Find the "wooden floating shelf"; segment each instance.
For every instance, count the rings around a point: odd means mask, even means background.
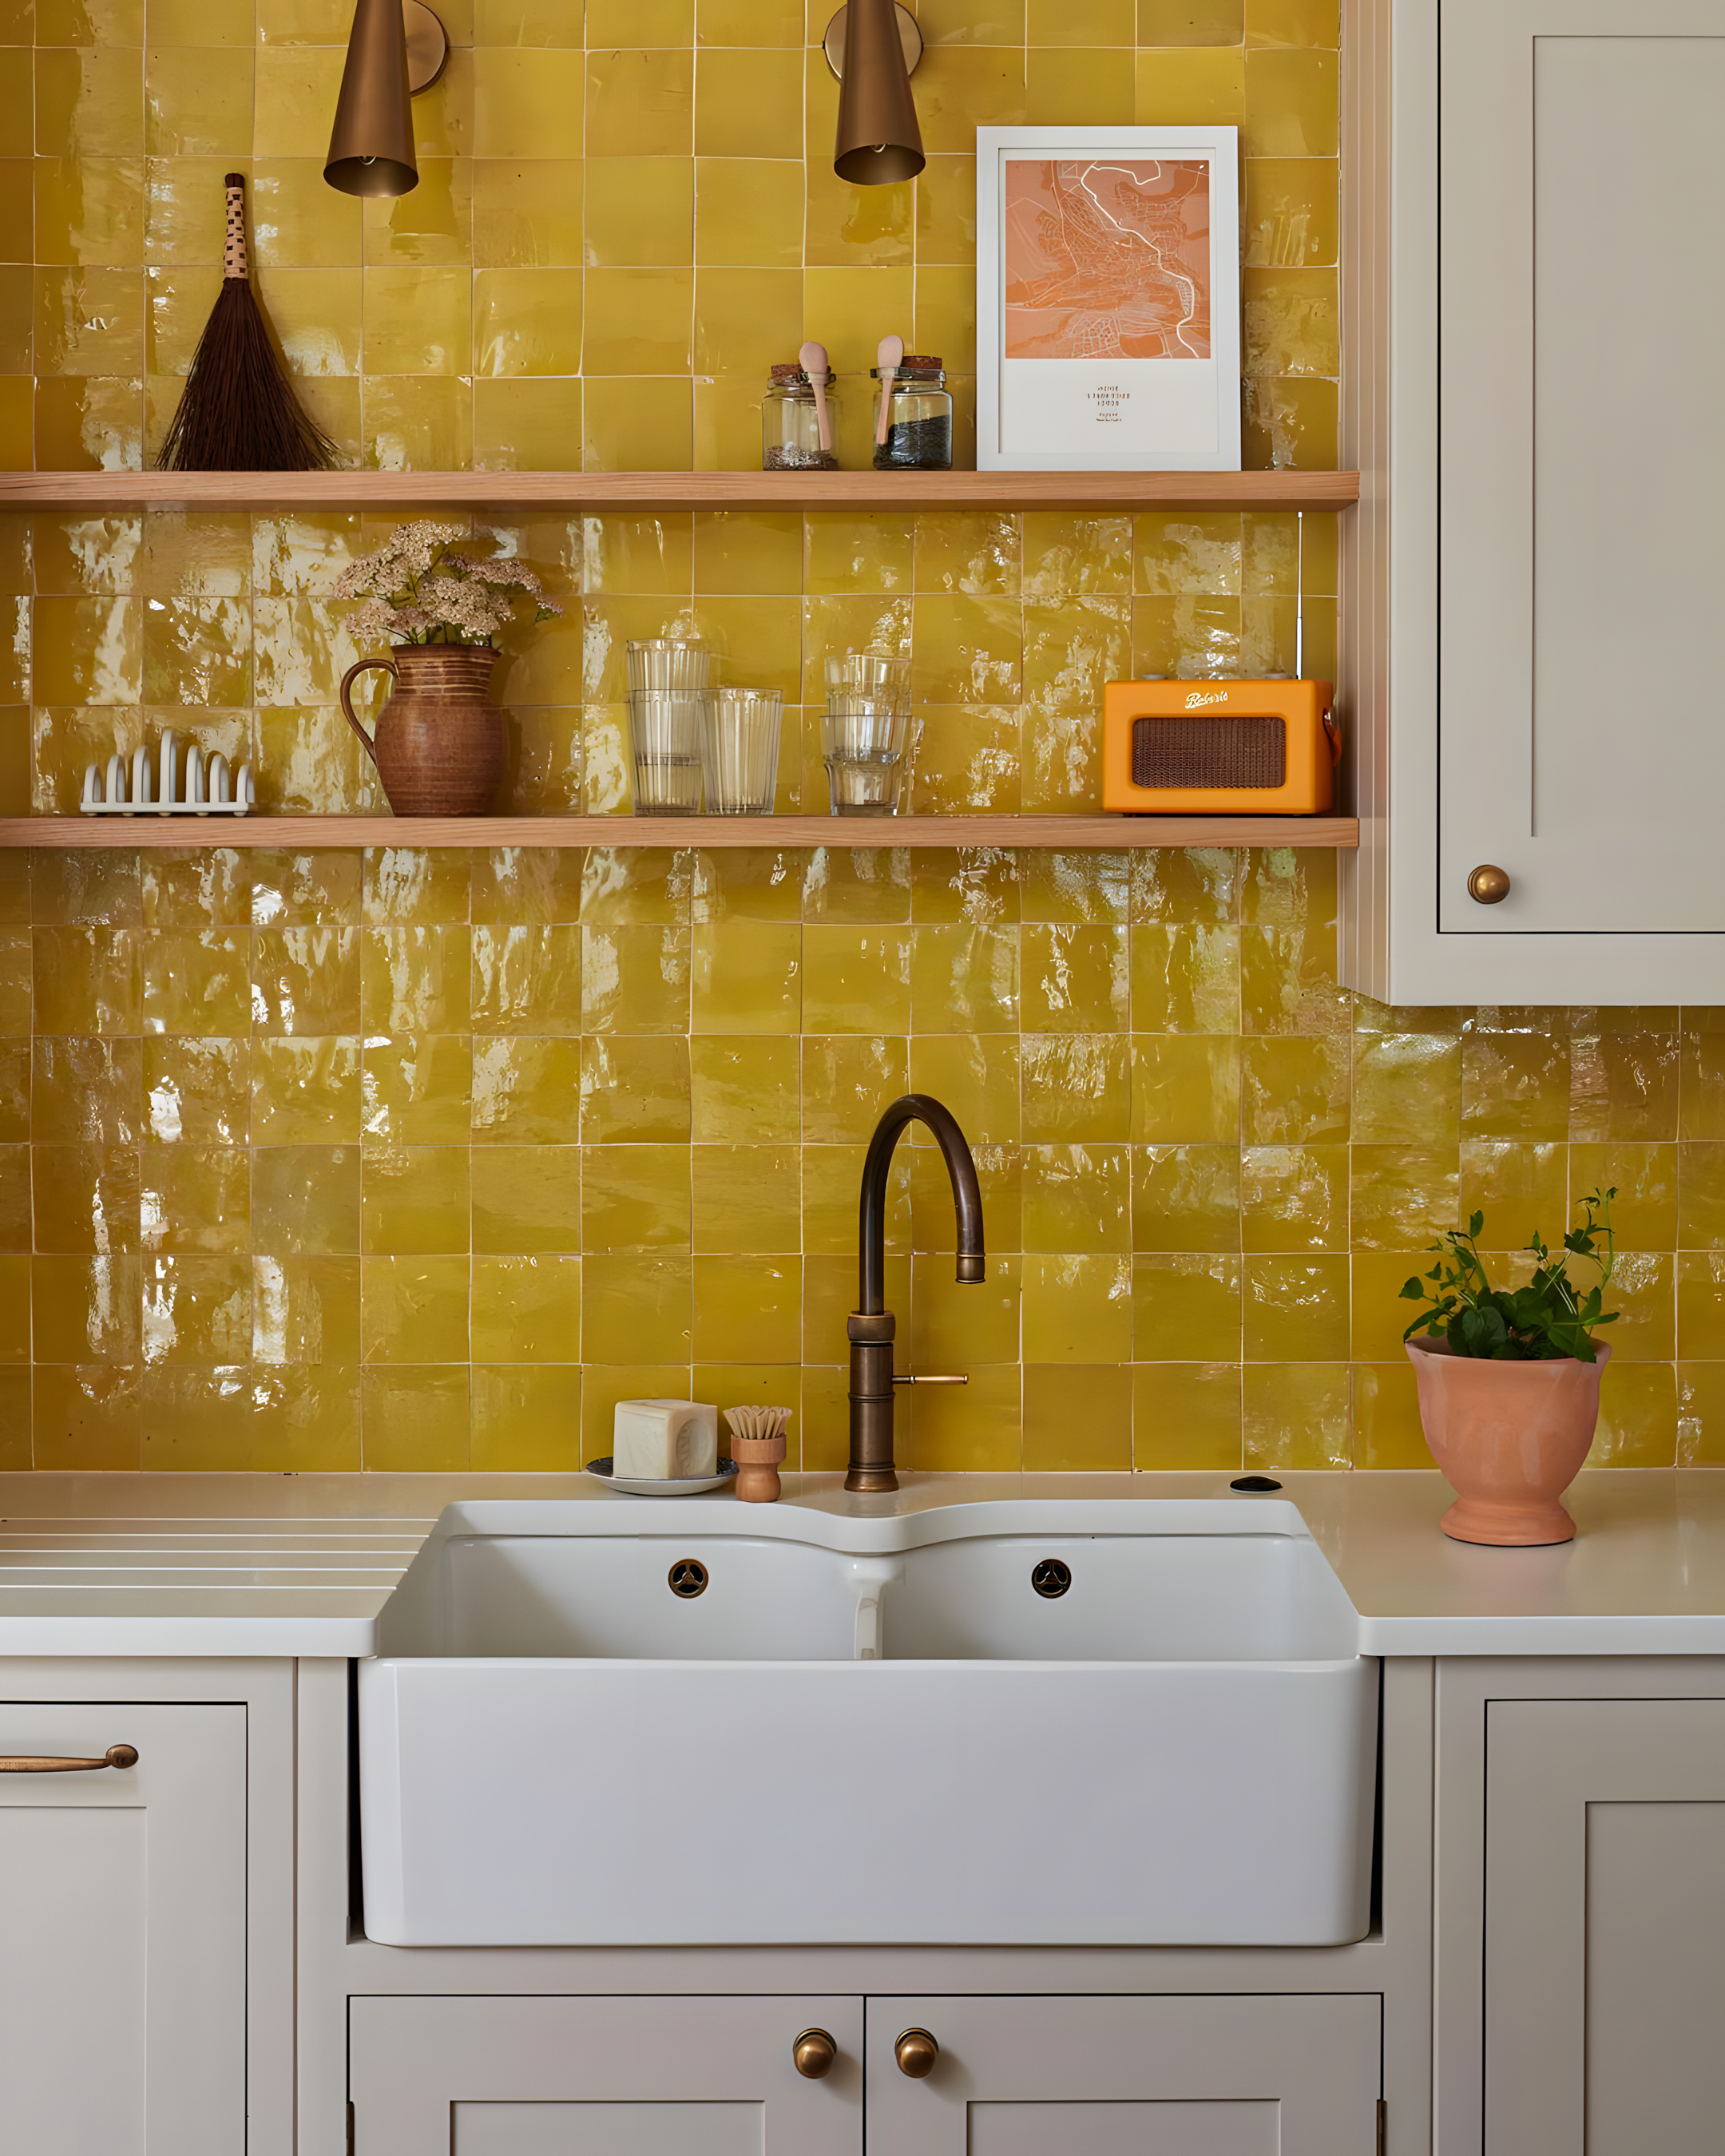
[[[1168,507],[1338,510],[1358,501],[1360,475],[1354,471],[1143,472],[762,473],[748,471],[582,472],[361,471],[293,474],[93,471],[0,472],[0,509],[48,509],[103,514],[141,510],[273,512],[295,511],[639,511],[1087,508],[1125,511]]]
[[[548,817],[424,818],[305,816],[212,819],[199,826],[192,819],[54,817],[0,819],[0,848],[119,850],[398,848],[551,849],[584,847],[857,849],[1009,847],[1064,850],[1240,846],[1358,849],[1359,824],[1353,817],[978,815],[861,819],[801,814],[765,817]]]

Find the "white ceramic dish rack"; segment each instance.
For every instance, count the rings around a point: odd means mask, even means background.
[[[208,757],[196,742],[184,743],[183,760],[177,736],[171,730],[161,737],[153,778],[148,747],[140,745],[129,760],[117,752],[109,758],[105,774],[95,762],[86,766],[80,811],[85,815],[246,815],[254,806],[255,793],[252,769],[248,762],[232,769],[220,752]]]

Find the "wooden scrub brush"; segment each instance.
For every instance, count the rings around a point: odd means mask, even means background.
[[[776,1501],[782,1492],[778,1466],[787,1454],[787,1427],[793,1411],[779,1407],[752,1405],[726,1410],[726,1419],[732,1434],[732,1451],[738,1467],[735,1494],[741,1502],[765,1502]]]
[[[249,280],[245,237],[244,175],[229,172],[225,178],[227,220],[223,279],[219,294],[194,354],[180,403],[156,462],[160,469],[186,471],[329,470],[336,461],[336,446],[304,410],[283,366]]]

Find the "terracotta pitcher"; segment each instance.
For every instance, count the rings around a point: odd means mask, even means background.
[[[506,748],[503,718],[490,692],[490,679],[498,653],[489,646],[402,645],[388,658],[362,661],[348,670],[341,684],[340,700],[344,714],[377,769],[392,810],[401,816],[479,816],[490,811],[503,772]],[[375,722],[374,737],[368,737],[356,715],[349,695],[358,675],[374,668],[389,671],[396,684]]]
[[[1442,1339],[1419,1338],[1405,1343],[1415,1372],[1423,1430],[1435,1463],[1459,1495],[1440,1523],[1445,1534],[1464,1542],[1504,1546],[1558,1543],[1574,1537],[1575,1522],[1558,1500],[1582,1467],[1593,1440],[1599,1411],[1600,1378],[1612,1349],[1597,1344],[1593,1364],[1570,1358],[1516,1363],[1456,1356]]]

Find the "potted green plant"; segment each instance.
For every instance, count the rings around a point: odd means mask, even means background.
[[[1422,1428],[1435,1460],[1458,1496],[1440,1525],[1454,1539],[1514,1547],[1573,1539],[1575,1524],[1558,1500],[1588,1456],[1598,1417],[1600,1377],[1612,1350],[1593,1335],[1619,1316],[1603,1306],[1616,1258],[1609,1214],[1615,1188],[1595,1191],[1583,1202],[1584,1218],[1553,1255],[1536,1229],[1529,1245],[1536,1262],[1529,1282],[1516,1289],[1493,1287],[1477,1245],[1485,1216],[1476,1210],[1466,1230],[1450,1230],[1432,1246],[1439,1262],[1404,1285],[1401,1296],[1426,1305],[1405,1328],[1404,1340],[1416,1374]],[[1572,1261],[1592,1270],[1579,1286],[1571,1276]]]

